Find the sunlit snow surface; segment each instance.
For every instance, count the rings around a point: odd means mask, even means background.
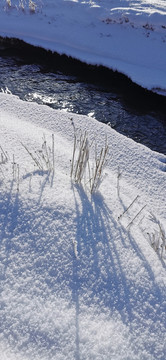
[[[58,111],[32,103],[26,103],[9,94],[0,94],[0,284],[0,360],[109,360],[165,360],[166,347],[166,288],[165,251],[166,213],[165,209],[166,187],[166,157],[151,150],[124,137],[109,127],[86,117]],[[19,38],[36,45],[70,55],[89,63],[102,64],[127,74],[136,82],[148,88],[166,89],[166,43],[166,1],[44,1],[35,1],[29,6],[29,1],[1,1],[0,3],[0,35]],[[82,186],[74,184],[70,177],[74,135],[74,125],[77,130],[87,131],[92,154],[96,144],[99,151],[107,139],[109,150],[101,184],[97,193],[90,195],[88,176]],[[32,154],[41,149],[44,140],[52,149],[52,134],[54,134],[55,170],[50,173],[46,170],[42,171],[35,166]]]
[[[153,250],[152,241],[161,238],[158,224],[162,226],[163,234],[166,230],[165,200],[166,190],[166,157],[128,139],[107,126],[87,117],[50,109],[47,106],[24,102],[9,94],[0,94],[0,262],[0,285],[1,289],[0,302],[0,360],[81,360],[85,359],[148,360],[165,359],[166,329],[166,291],[165,248]],[[90,162],[93,161],[93,153],[96,143],[98,151],[104,146],[106,137],[109,148],[106,167],[103,172],[103,179],[98,191],[90,196],[88,178],[77,186],[70,177],[74,138],[74,127],[77,132],[88,130],[88,137],[91,148]],[[37,150],[41,150],[43,141],[52,149],[52,134],[54,134],[54,151],[55,169],[49,173],[46,169],[40,171],[33,160]],[[150,219],[153,213],[159,223]]]
[[[0,36],[16,37],[24,40],[32,44],[41,46],[47,49],[67,54],[91,64],[101,64],[113,69],[118,70],[127,75],[135,82],[149,89],[165,94],[166,85],[166,1],[143,1],[115,0],[111,1],[107,0],[89,1],[55,0],[36,0],[30,2],[25,0],[2,0],[0,4]]]

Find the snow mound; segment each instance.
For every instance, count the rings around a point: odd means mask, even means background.
[[[0,219],[0,258],[1,276],[0,319],[1,335],[0,340],[1,360],[92,359],[112,359],[121,360],[158,359],[165,360],[166,293],[165,254],[163,249],[154,249],[149,239],[161,239],[160,223],[164,234],[166,229],[165,214],[165,194],[166,158],[120,135],[109,127],[89,118],[53,110],[45,106],[23,102],[12,95],[0,94],[0,102],[1,106],[0,119],[1,132],[0,137]],[[98,191],[91,195],[87,183],[75,184],[70,176],[74,136],[73,122],[77,131],[87,132],[89,141],[94,142],[100,148],[107,138],[109,149],[106,166],[103,172],[103,179]],[[38,150],[43,154],[43,141],[49,152],[50,163],[55,160],[54,167],[39,169],[34,159]],[[54,133],[54,158],[52,143]],[[151,214],[157,217],[151,220]]]

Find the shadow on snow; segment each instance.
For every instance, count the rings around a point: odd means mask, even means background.
[[[100,194],[94,194],[90,199],[80,186],[72,186],[75,203],[75,210],[73,215],[63,207],[55,209],[41,206],[40,201],[36,204],[30,203],[24,204],[18,193],[13,193],[13,183],[8,193],[0,195],[0,212],[1,220],[0,231],[1,245],[0,249],[1,267],[1,291],[8,280],[11,287],[14,285],[15,281],[26,277],[31,270],[31,279],[20,283],[17,294],[27,294],[32,291],[44,300],[50,295],[59,294],[67,299],[69,306],[75,306],[75,359],[80,360],[80,340],[79,320],[83,304],[89,307],[93,304],[96,312],[104,312],[110,315],[118,311],[124,324],[134,331],[133,324],[137,324],[137,337],[140,334],[148,319],[152,333],[158,332],[157,325],[158,318],[164,325],[165,309],[164,295],[155,280],[153,271],[133,237],[120,226]],[[6,338],[15,337],[16,344],[24,328],[29,334],[29,342],[36,346],[42,345],[46,350],[52,351],[52,357],[56,354],[56,344],[59,340],[56,334],[50,336],[37,327],[28,327],[28,320],[17,320],[23,322],[14,330],[12,324],[14,315],[8,316],[8,310],[4,301],[1,297],[0,306],[2,310],[1,331],[6,333]],[[129,266],[124,260],[124,252],[132,248],[134,251],[134,255],[143,269],[144,280],[136,284],[126,276],[129,270]],[[71,238],[74,232],[77,244],[78,258],[74,256]],[[26,341],[21,343],[20,349],[24,351],[29,346]],[[158,309],[154,313],[154,308],[158,305]],[[153,346],[157,346],[154,341]],[[147,349],[148,344],[144,344]]]

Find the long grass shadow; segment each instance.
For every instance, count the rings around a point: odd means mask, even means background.
[[[75,307],[75,360],[80,360],[80,315],[82,311],[82,303],[89,307],[93,304],[97,311],[106,311],[110,315],[115,312],[119,313],[124,324],[133,329],[138,319],[138,335],[141,334],[141,330],[145,325],[144,321],[148,318],[153,333],[155,334],[157,321],[165,323],[165,294],[157,284],[152,269],[138,245],[135,238],[122,227],[120,223],[116,221],[113,214],[100,194],[95,194],[91,197],[79,186],[73,186],[73,193],[75,201],[74,216],[70,219],[70,213],[63,213],[63,207],[55,209],[46,207],[41,209],[38,203],[23,204],[18,193],[13,193],[12,185],[5,198],[0,198],[1,204],[1,238],[5,239],[5,267],[6,275],[1,273],[1,280],[7,280],[8,275],[12,274],[10,286],[15,283],[16,266],[10,263],[11,250],[13,263],[19,257],[16,280],[20,284],[17,296],[30,293],[27,277],[30,269],[32,291],[45,301],[49,293],[53,298],[56,293],[65,297],[69,305]],[[26,330],[29,335],[29,342],[34,343],[40,337],[45,349],[56,355],[54,343],[58,337],[46,333],[37,327],[29,328],[29,320],[22,319],[18,321],[18,328],[14,329],[19,338],[22,329]],[[9,330],[6,338],[13,330],[13,318],[8,316],[7,310],[3,310],[2,332],[5,325]],[[123,258],[132,248],[136,269],[131,268]],[[72,243],[69,238],[74,234],[77,245],[78,256],[76,258],[72,250]],[[135,282],[128,274],[136,271],[139,262],[140,281]],[[25,342],[22,346],[22,351],[30,345]],[[10,274],[6,270],[11,264]],[[0,306],[6,305],[0,301]],[[24,267],[23,261],[27,261]],[[34,285],[35,281],[39,286]],[[60,238],[64,232],[64,237]],[[24,283],[24,274],[26,279]]]
[[[119,311],[123,323],[132,329],[136,321],[138,321],[138,332],[141,332],[140,328],[145,326],[145,319],[148,319],[151,324],[151,328],[155,330],[155,318],[153,310],[160,303],[160,310],[162,315],[156,313],[156,320],[158,315],[163,323],[166,321],[162,317],[165,312],[164,291],[158,286],[152,269],[138,245],[136,241],[115,219],[103,198],[97,194],[89,198],[82,188],[78,186],[73,188],[75,198],[77,235],[76,235],[79,261],[74,261],[73,282],[78,285],[75,286],[76,318],[77,329],[79,333],[79,325],[80,297],[88,305],[94,304],[101,309],[106,309],[110,311],[110,314],[115,311]],[[136,269],[131,268],[124,259],[126,251],[133,253]],[[134,281],[134,274],[130,277],[129,272],[133,273],[137,271],[137,264],[139,264],[140,278],[137,276],[137,282]],[[77,334],[76,346],[78,347],[79,338],[79,334]]]
[[[79,199],[81,199],[81,211],[79,211],[78,201],[76,199],[77,225],[77,245],[81,270],[80,273],[77,271],[79,285],[77,288],[82,287],[91,289],[91,293],[93,298],[87,299],[87,303],[92,301],[96,298],[96,294],[98,294],[98,305],[104,308],[123,310],[123,308],[128,306],[128,302],[125,301],[128,297],[129,290],[125,278],[116,247],[114,239],[115,227],[117,231],[117,224],[114,222],[113,217],[110,211],[106,206],[101,196],[93,196],[90,200],[84,191],[78,187],[76,191],[79,195]],[[119,229],[119,239],[124,236]],[[82,276],[81,271],[84,273],[85,277]],[[128,315],[130,312],[130,308],[128,308]],[[86,268],[85,272],[82,268]]]
[[[23,175],[23,179],[25,179],[29,178],[29,192],[31,193],[33,190],[33,181],[35,177],[36,176],[40,177],[40,178],[39,185],[40,183],[39,190],[40,188],[39,195],[38,204],[40,204],[44,190],[49,183],[51,188],[53,185],[54,175],[54,171],[44,170],[36,170],[29,173],[24,176]]]
[[[9,263],[10,253],[12,245],[12,239],[15,229],[17,225],[17,220],[19,209],[19,192],[14,189],[15,185],[15,181],[11,181],[10,187],[8,191],[8,192],[5,193],[5,197],[4,199],[4,194],[2,192],[2,197],[0,206],[1,206],[0,212],[1,222],[1,232],[0,230],[1,244],[4,239],[5,239],[5,261],[3,270],[1,273],[1,279],[5,278],[5,273]]]

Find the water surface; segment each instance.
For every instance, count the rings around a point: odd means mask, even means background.
[[[70,75],[58,70],[51,71],[47,68],[39,64],[27,63],[16,57],[6,56],[0,56],[0,87],[1,91],[8,91],[22,99],[28,101],[34,101],[40,104],[45,104],[56,109],[63,109],[72,112],[89,116],[89,121],[91,121],[91,117],[95,117],[99,121],[107,124],[121,133],[147,146],[153,150],[166,154],[166,116],[159,111],[142,110],[140,105],[140,110],[126,104],[120,94],[111,89],[111,87],[102,85],[96,81],[94,83],[85,81],[81,76]]]

